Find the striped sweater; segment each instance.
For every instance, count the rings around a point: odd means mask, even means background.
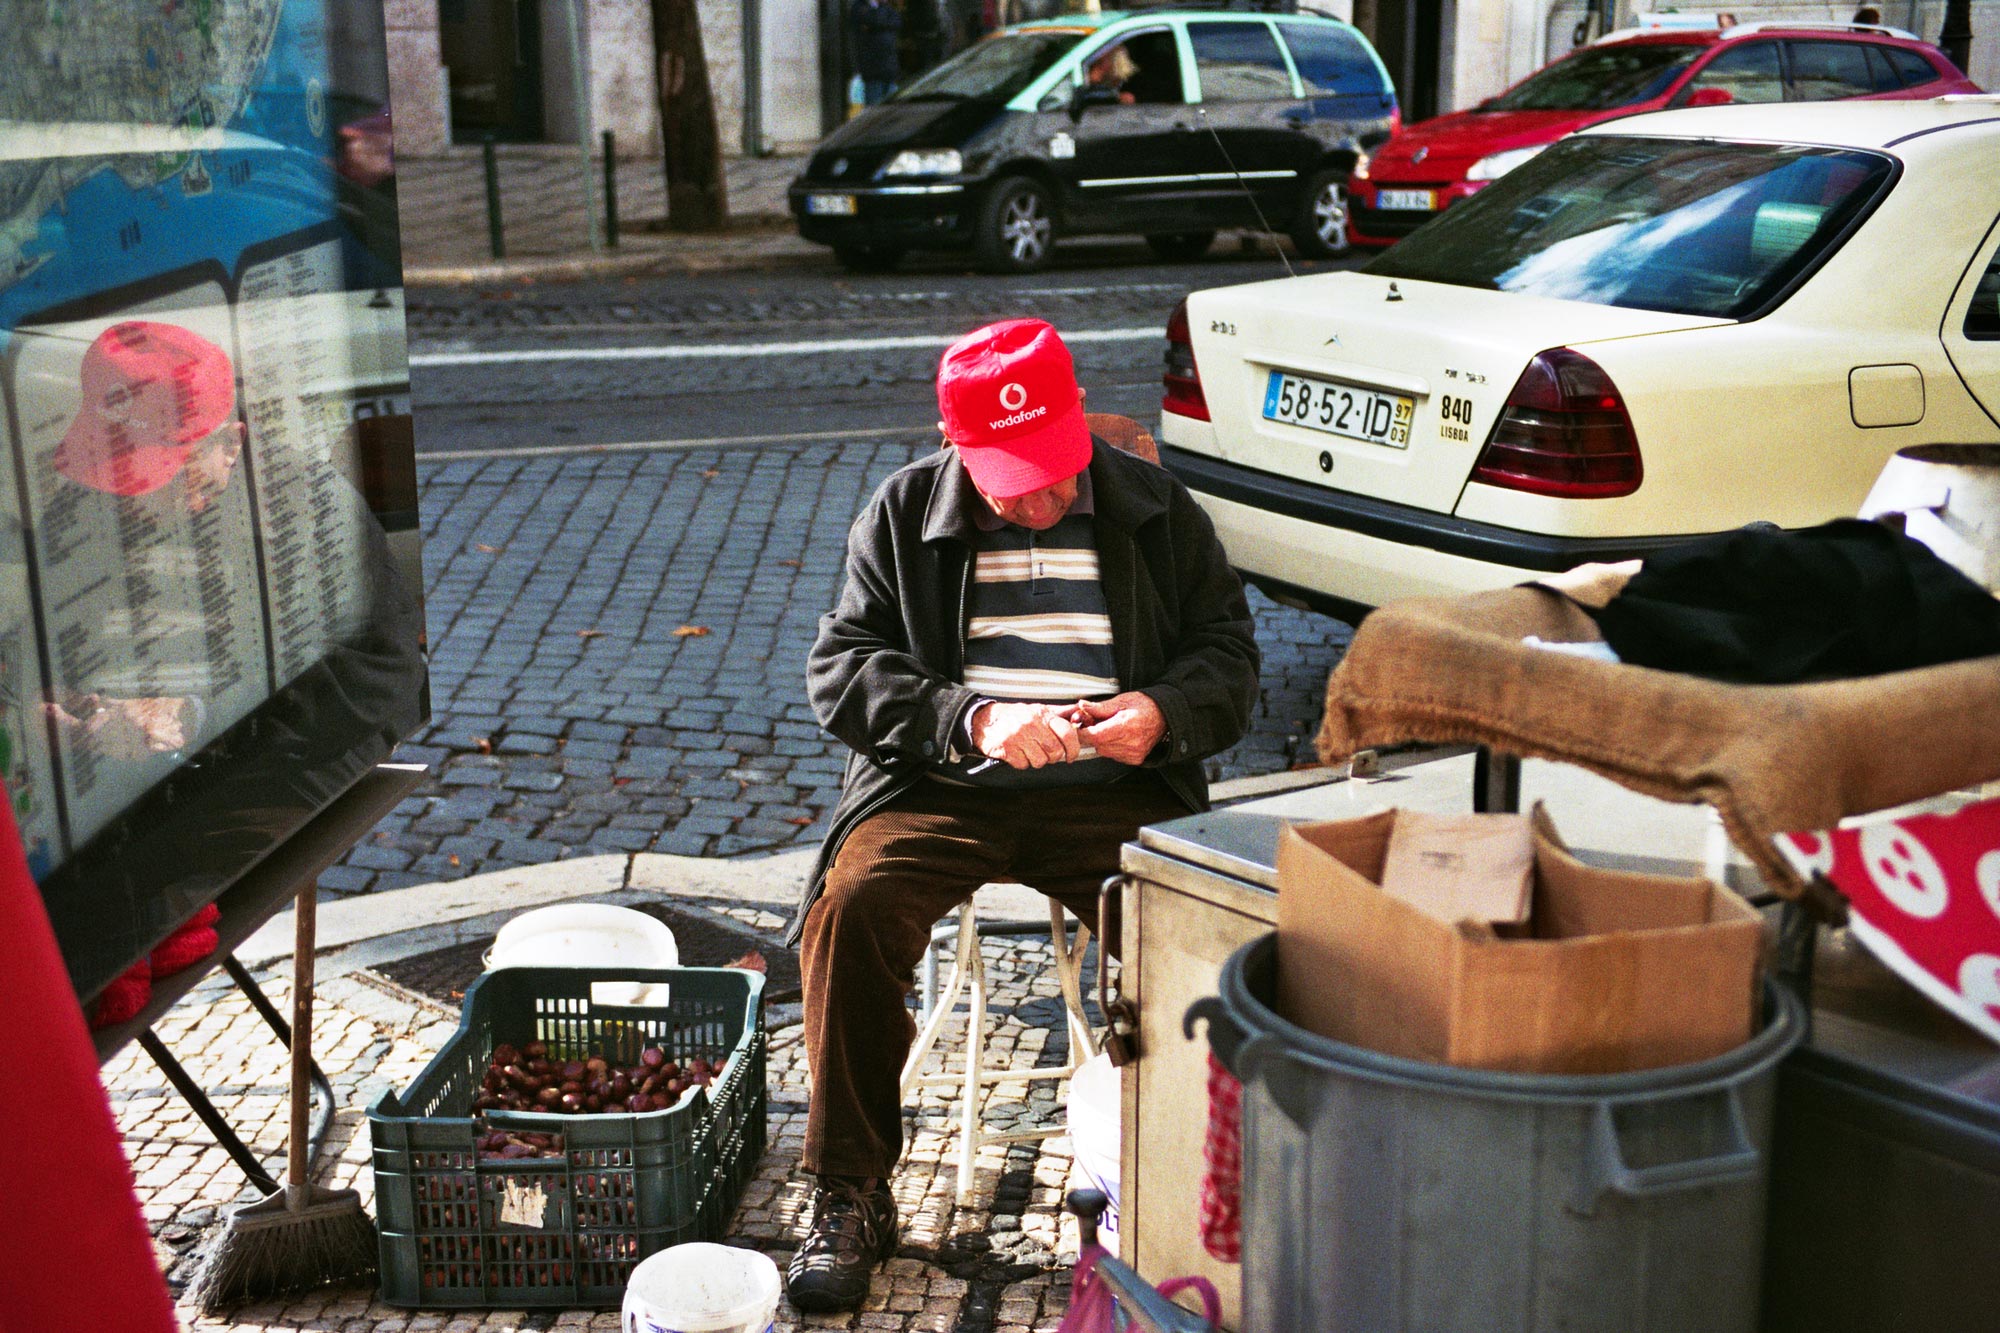
[[[1006,523],[993,529],[982,523],[975,551],[962,683],[991,700],[1043,702],[1060,705],[1119,693],[1110,620],[1101,583],[1088,496],[1082,496],[1068,514],[1051,528],[1039,532]],[[1114,781],[1125,774],[1127,766],[1096,756],[1087,746],[1077,762],[1019,771],[977,754],[955,756],[936,773],[942,780],[1008,788],[1081,785]]]

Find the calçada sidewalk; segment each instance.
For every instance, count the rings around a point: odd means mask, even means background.
[[[617,246],[591,247],[591,215],[604,222],[603,159],[594,157],[588,199],[579,152],[573,147],[539,144],[495,146],[505,259],[491,256],[483,149],[460,146],[443,156],[398,159],[396,175],[406,282],[411,285],[577,279],[833,263],[829,250],[800,240],[786,210],[785,187],[804,165],[803,156],[737,157],[724,159],[729,225],[716,233],[665,232],[665,176],[658,159],[620,158],[615,171],[619,233]]]

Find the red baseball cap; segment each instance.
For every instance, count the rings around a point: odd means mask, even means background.
[[[1085,470],[1092,448],[1070,354],[1051,325],[1036,319],[1014,319],[986,326],[958,340],[944,353],[936,382],[943,428],[978,489],[997,499],[1013,498],[1054,485]]]
[[[198,443],[229,421],[234,411],[234,371],[228,355],[212,341],[180,325],[130,319],[108,326],[86,349],[80,370],[81,406],[53,458],[54,467],[67,478],[113,495],[145,495],[166,485],[179,472]]]

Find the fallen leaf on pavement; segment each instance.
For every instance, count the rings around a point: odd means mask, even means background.
[[[714,478],[720,475],[719,469],[706,469],[700,474],[705,478]]]
[[[802,827],[807,826],[814,822],[814,816],[806,815],[808,816],[787,817],[786,822]]]
[[[768,964],[761,952],[753,949],[725,966],[732,968],[745,969],[762,974],[768,972]]]
[[[476,737],[474,741],[474,747],[477,752],[483,755],[487,755],[493,753],[493,745],[490,739],[485,737]]]
[[[708,627],[693,625],[682,625],[672,631],[673,637],[696,637],[707,636],[711,632]]]
[[[802,568],[803,564],[801,560],[786,559],[775,562],[781,566],[795,568]]]
[[[458,867],[461,863],[461,859],[457,854],[453,854],[448,857],[448,864],[453,867]]]
[[[478,551],[484,553],[499,553],[502,548],[482,543],[476,543],[474,548]]]
[[[607,632],[594,628],[577,631],[578,637],[587,640],[602,636]]]

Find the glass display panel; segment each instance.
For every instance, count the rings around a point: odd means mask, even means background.
[[[232,0],[228,4],[150,5],[95,1],[17,8],[0,67],[0,539],[0,768],[79,996],[89,998],[366,773],[427,715],[408,383],[382,9],[364,0]]]

